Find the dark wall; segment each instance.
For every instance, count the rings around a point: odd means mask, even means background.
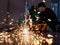
[[[20,18],[21,13],[24,13],[25,1],[26,0],[9,0],[9,8],[11,17],[15,19],[16,20]],[[6,16],[6,14],[7,10],[6,12],[7,8],[7,0],[0,0],[0,21],[2,21]],[[32,0],[28,0],[29,5],[34,5],[32,4],[36,5],[40,2],[43,0],[33,0],[33,3]],[[51,0],[46,0],[46,3],[47,7],[50,7]]]
[[[2,19],[6,17],[6,12],[7,0],[0,0],[0,21],[4,20]]]
[[[59,12],[59,16],[58,14],[59,17],[59,21],[60,19],[60,1],[59,3],[59,10],[58,8]]]
[[[51,0],[51,3],[54,3],[52,4],[56,3],[57,5],[57,17],[60,22],[60,0]],[[56,10],[56,9],[55,8],[55,10]]]

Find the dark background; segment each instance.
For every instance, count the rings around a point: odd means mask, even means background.
[[[25,8],[25,0],[9,0],[9,9],[11,17],[12,18],[16,21],[17,20],[21,17],[20,15],[24,13],[24,8],[25,10],[24,6]],[[53,8],[54,13],[55,12],[58,19],[59,21],[60,19],[60,12],[59,14],[60,10],[59,7],[60,9],[60,2],[59,4],[60,0],[46,0],[46,4],[48,8],[49,6],[52,10]],[[5,19],[7,14],[6,15],[7,9],[7,0],[0,0],[0,22],[4,21],[2,20]],[[28,0],[28,4],[31,6],[32,5],[37,5],[38,3],[42,1],[43,0],[33,0],[33,3],[32,0]]]

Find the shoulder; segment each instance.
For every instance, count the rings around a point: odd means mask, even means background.
[[[46,13],[47,11],[50,15],[51,14],[55,15],[54,11],[50,8],[46,8]]]
[[[48,11],[52,11],[52,9],[51,8],[47,8],[44,10]]]

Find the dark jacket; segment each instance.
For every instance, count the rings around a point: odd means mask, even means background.
[[[57,18],[55,14],[50,8],[46,8],[44,12],[41,12],[39,15],[40,17],[38,21],[40,23],[42,23],[44,20],[46,24],[47,23],[49,25],[57,25],[57,21],[58,23]],[[49,20],[50,18],[50,22]]]

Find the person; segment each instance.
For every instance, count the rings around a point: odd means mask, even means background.
[[[32,5],[30,10],[29,8],[29,12],[31,16],[31,18],[34,24],[36,21],[36,17],[35,17],[37,14],[37,7],[33,5]]]
[[[57,18],[55,14],[52,10],[52,9],[46,7],[45,3],[43,2],[42,2],[38,4],[38,8],[40,12],[39,17],[40,17],[38,21],[39,23],[43,23],[43,22],[47,24],[46,28],[48,26],[54,31],[56,31],[56,27],[54,26],[56,26],[58,21],[57,22]],[[46,30],[46,29],[45,28],[45,30]]]

